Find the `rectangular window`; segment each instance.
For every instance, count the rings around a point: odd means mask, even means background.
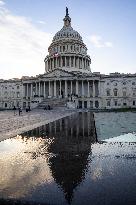
[[[107,101],[107,106],[110,106],[110,101]]]
[[[126,97],[126,91],[123,91],[123,97]]]
[[[117,96],[117,90],[114,90],[114,96]]]
[[[135,106],[136,104],[134,100],[133,102],[133,106]]]
[[[117,106],[117,101],[114,101],[114,105]]]
[[[107,90],[107,96],[110,96],[110,90]]]

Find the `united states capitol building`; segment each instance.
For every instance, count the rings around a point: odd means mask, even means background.
[[[29,106],[32,108],[36,107],[43,108],[48,104],[52,106],[55,105],[64,105],[70,108],[76,108],[74,109],[82,108],[99,109],[122,108],[130,107],[132,108],[136,107],[136,74],[128,74],[112,73],[108,75],[101,74],[98,72],[91,72],[90,63],[91,65],[91,59],[87,52],[87,48],[78,32],[74,30],[71,26],[71,19],[68,12],[68,10],[66,7],[66,14],[63,20],[64,24],[61,30],[57,32],[53,38],[52,42],[48,49],[48,55],[44,58],[45,68],[45,73],[38,75],[34,77],[23,77],[20,79],[0,80],[0,108],[5,109],[11,109],[15,106],[17,107],[21,106],[21,107],[25,108]]]

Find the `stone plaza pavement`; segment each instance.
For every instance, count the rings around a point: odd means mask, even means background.
[[[30,130],[48,123],[75,113],[75,111],[69,110],[65,108],[56,108],[58,109],[50,110],[35,109],[30,112],[26,112],[25,109],[19,117],[19,114],[17,110],[15,115],[14,116],[14,111],[10,110],[11,111],[0,111],[0,141],[4,140],[22,133],[23,132]]]

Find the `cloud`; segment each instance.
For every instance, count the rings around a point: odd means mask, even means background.
[[[37,21],[37,23],[45,25],[47,23],[44,21],[41,20]]]
[[[0,1],[0,6],[4,6],[5,4],[5,2],[1,0]]]
[[[105,46],[108,47],[113,47],[113,46],[112,42],[105,42]]]
[[[34,24],[32,24],[31,20],[23,16],[21,16],[13,15],[10,11],[3,7],[0,7],[0,69],[0,78],[22,77],[20,76],[24,75],[35,75],[40,73],[44,73],[44,59],[47,54],[47,50],[50,43],[51,43],[52,36],[50,33],[42,32],[44,31],[38,29]]]
[[[112,42],[108,41],[103,41],[103,38],[99,35],[92,35],[88,37],[88,39],[94,46],[95,47],[99,48],[106,47],[113,47],[113,46]]]

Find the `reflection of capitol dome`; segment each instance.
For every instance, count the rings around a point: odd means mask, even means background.
[[[49,54],[45,59],[45,68],[46,72],[52,72],[54,69],[59,68],[70,71],[79,71],[79,69],[85,72],[91,71],[90,70],[90,66],[91,60],[89,56],[87,54],[87,48],[85,44],[83,42],[82,38],[78,32],[74,30],[71,26],[71,18],[70,18],[68,13],[68,9],[66,7],[66,15],[64,19],[63,18],[64,24],[64,25],[62,29],[56,33],[54,37],[53,38],[52,42],[48,49],[49,53]]]

